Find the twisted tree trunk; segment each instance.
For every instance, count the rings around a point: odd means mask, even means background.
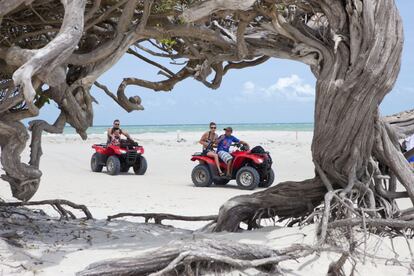
[[[249,195],[232,198],[221,207],[215,231],[234,231],[238,229],[240,222],[247,222],[252,228],[257,218],[277,216],[282,219],[289,217],[300,217],[308,214],[323,201],[327,190],[342,188],[345,195],[353,190],[360,191],[363,196],[364,207],[372,210],[376,208],[378,195],[371,180],[374,174],[382,174],[376,169],[375,160],[388,167],[406,189],[410,198],[414,201],[414,179],[413,174],[398,145],[398,133],[379,117],[379,106],[384,97],[392,88],[395,82],[400,68],[403,40],[402,23],[393,1],[382,0],[378,1],[363,1],[360,7],[355,7],[348,3],[344,8],[340,2],[324,8],[325,14],[337,35],[338,40],[325,45],[319,44],[307,37],[303,38],[302,33],[292,30],[292,34],[298,39],[303,39],[314,46],[323,57],[322,69],[317,75],[314,137],[312,144],[312,154],[316,169],[316,178],[299,183],[285,182],[267,190]],[[343,42],[340,34],[349,32],[349,40]],[[393,199],[387,198],[391,205]]]

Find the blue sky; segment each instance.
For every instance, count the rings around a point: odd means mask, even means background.
[[[315,79],[308,67],[300,63],[284,60],[272,59],[264,64],[252,68],[231,71],[226,75],[220,88],[216,90],[209,89],[197,81],[188,79],[180,83],[170,92],[158,92],[134,86],[130,86],[127,91],[128,95],[137,95],[141,96],[146,111],[127,113],[97,88],[93,88],[93,95],[99,101],[99,105],[95,105],[94,114],[94,125],[106,125],[111,123],[114,118],[119,118],[125,124],[145,125],[150,124],[172,124],[205,123],[212,121],[216,121],[220,123],[276,123],[313,122],[314,98],[314,91]],[[414,8],[414,0],[396,0],[403,19],[405,34],[405,43],[401,71],[395,87],[391,93],[387,96],[381,106],[381,114],[389,114],[413,108],[414,100],[414,77],[413,73],[414,63],[414,19],[411,13]],[[116,65],[102,76],[99,81],[115,92],[123,77],[135,77],[151,80],[158,80],[162,77],[157,75],[158,70],[129,55],[125,55]],[[52,104],[42,110],[39,116],[53,123],[58,114],[56,105]],[[175,66],[162,61],[177,72],[181,66]]]

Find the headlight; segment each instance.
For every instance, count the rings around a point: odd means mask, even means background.
[[[124,150],[120,150],[121,155],[122,154],[126,154],[127,152]]]
[[[257,160],[259,163],[263,163],[264,160],[262,158],[258,158]]]

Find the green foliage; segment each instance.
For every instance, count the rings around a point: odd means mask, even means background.
[[[178,8],[179,9],[185,7],[187,7],[197,1],[191,0],[160,0],[162,1],[157,1],[153,6],[153,12],[158,13],[167,13],[173,11],[173,10]]]
[[[157,13],[164,13],[172,11],[181,1],[177,0],[163,0],[158,2],[156,3],[158,4],[154,5],[154,11]]]
[[[168,38],[162,38],[164,39],[160,39],[159,42],[160,43],[167,49],[169,50],[173,50],[172,49],[177,43],[178,42],[174,39]]]
[[[282,4],[276,4],[275,6],[277,11],[282,12],[283,10],[284,12],[287,7],[286,5]]]
[[[184,19],[181,17],[179,17],[176,21],[176,23],[180,25],[184,25],[186,23]]]
[[[36,91],[36,94],[34,99],[34,103],[36,107],[40,109],[41,108],[46,104],[50,104],[50,98],[45,94],[41,92],[43,91]]]

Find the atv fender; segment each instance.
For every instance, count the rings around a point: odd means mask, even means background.
[[[92,148],[94,148],[97,153],[104,155],[106,155],[107,151],[106,148],[105,148],[98,146],[94,146],[96,145],[92,146]]]
[[[193,156],[191,159],[191,161],[199,161],[200,163],[204,163],[209,165],[213,165],[214,167],[215,163],[214,160],[212,158],[205,156]]]
[[[236,157],[233,162],[233,168],[238,168],[245,164],[246,163],[250,163],[255,164],[259,166],[259,165],[263,164],[264,160],[265,159],[259,156],[251,155],[247,156],[245,155],[243,156],[236,156]]]

